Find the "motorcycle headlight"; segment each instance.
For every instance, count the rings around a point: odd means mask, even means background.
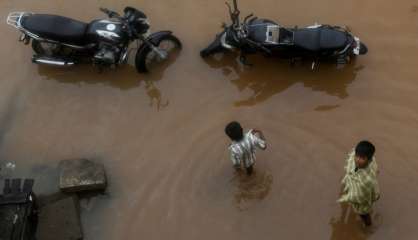
[[[148,19],[144,18],[138,18],[133,24],[136,30],[139,34],[144,34],[148,31],[150,27],[150,23],[149,23]]]

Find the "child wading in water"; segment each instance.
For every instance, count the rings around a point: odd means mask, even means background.
[[[375,158],[374,159],[375,148],[373,144],[367,141],[361,141],[351,153],[349,154],[345,168],[346,173],[342,181],[343,187],[343,194],[338,201],[341,202],[346,202],[351,205],[355,212],[359,214],[363,222],[366,226],[370,226],[372,223],[370,214],[373,203],[379,199],[380,195],[377,178],[378,172],[378,167]]]
[[[241,167],[241,164],[243,164],[245,168],[248,175],[251,175],[253,171],[253,167],[256,158],[255,153],[256,147],[265,150],[266,148],[266,144],[264,136],[262,132],[258,130],[253,129],[249,131],[244,135],[243,130],[241,126],[238,122],[231,122],[226,126],[225,131],[226,135],[229,136],[232,141],[231,145],[229,146],[231,162],[232,161],[234,166],[238,171]]]

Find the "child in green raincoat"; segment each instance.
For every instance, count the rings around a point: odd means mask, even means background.
[[[346,202],[350,204],[356,213],[358,213],[366,226],[370,226],[372,223],[370,213],[373,205],[380,197],[379,187],[377,179],[378,171],[378,167],[375,158],[374,159],[375,148],[373,144],[367,141],[361,141],[351,153],[349,154],[345,168],[346,173],[342,181],[343,187],[343,193],[341,197],[338,201],[341,202]]]

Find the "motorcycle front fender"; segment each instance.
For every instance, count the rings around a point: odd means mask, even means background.
[[[161,39],[165,38],[165,37],[174,34],[170,31],[161,31],[153,33],[151,35],[146,38],[146,41],[150,42],[151,44],[156,45],[160,42]],[[146,50],[149,46],[146,44],[142,44],[139,48],[137,52],[137,54],[142,55]]]
[[[221,32],[223,33],[218,34],[213,42],[207,47],[200,52],[201,57],[204,58],[205,58],[213,54],[224,51],[226,49],[223,45],[221,40],[225,33],[225,31]]]

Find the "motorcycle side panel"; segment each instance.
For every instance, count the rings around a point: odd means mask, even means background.
[[[249,25],[248,26],[248,30],[249,38],[254,41],[259,43],[266,44],[278,44],[279,39],[279,30],[280,26],[276,23],[270,20],[266,19],[256,19],[252,21],[251,21]]]

